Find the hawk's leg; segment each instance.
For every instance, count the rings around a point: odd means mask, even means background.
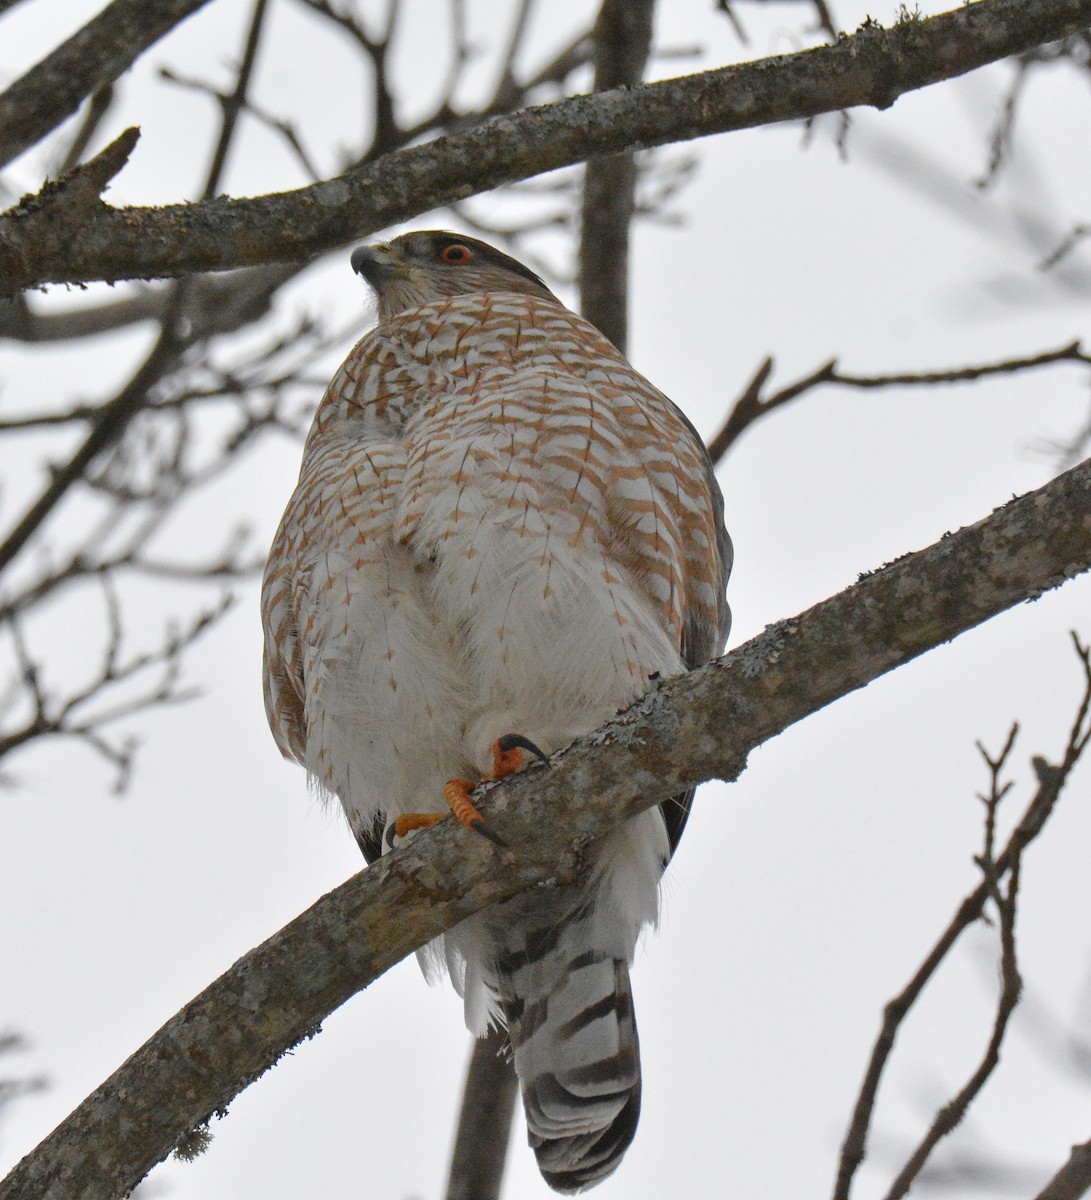
[[[475,784],[465,778],[453,778],[444,786],[443,795],[452,813],[461,824],[503,848],[507,845],[488,824],[478,811],[470,798]],[[524,765],[524,752],[529,752],[547,764],[548,759],[538,746],[526,737],[514,733],[501,736],[492,744],[493,772],[486,781],[500,780],[517,771]],[[430,827],[442,820],[446,814],[438,813],[412,813],[401,815],[388,827],[386,837],[388,845],[393,845],[394,837],[403,837],[413,830]]]

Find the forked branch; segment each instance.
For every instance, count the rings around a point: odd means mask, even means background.
[[[1001,941],[1001,989],[989,1042],[981,1063],[958,1095],[938,1113],[931,1127],[888,1191],[887,1200],[904,1196],[939,1141],[956,1126],[997,1065],[1000,1045],[1022,988],[1016,964],[1014,929],[1021,857],[1026,848],[1040,834],[1074,768],[1091,740],[1091,653],[1073,633],[1073,640],[1084,674],[1084,689],[1061,760],[1055,765],[1038,756],[1033,761],[1039,786],[1000,854],[994,852],[996,810],[1010,787],[1001,782],[1001,773],[1011,753],[1018,727],[1013,725],[1003,750],[994,758],[978,745],[990,771],[990,790],[983,798],[986,807],[985,848],[977,861],[985,877],[961,903],[949,924],[903,991],[885,1006],[880,1032],[876,1040],[842,1148],[833,1200],[848,1200],[854,1175],[864,1158],[878,1090],[901,1025],[926,986],[949,955],[961,934],[980,920],[990,899],[997,907]]]

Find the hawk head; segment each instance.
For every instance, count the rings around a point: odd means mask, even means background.
[[[418,231],[402,235],[387,243],[358,247],[351,256],[352,269],[366,280],[376,294],[380,320],[385,320],[406,310],[440,299],[481,292],[519,292],[557,301],[540,277],[518,261],[480,240],[446,231]]]

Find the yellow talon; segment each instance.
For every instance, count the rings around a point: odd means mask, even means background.
[[[473,804],[470,795],[475,785],[465,778],[453,778],[446,783],[443,790],[444,798],[452,813],[463,826],[484,837],[499,847],[507,849],[507,843],[492,829]],[[545,762],[549,760],[536,744],[519,734],[507,734],[496,740],[492,745],[493,771],[489,781],[502,780],[521,768],[526,750]],[[392,846],[394,837],[403,837],[414,830],[432,827],[447,814],[425,813],[411,813],[399,816],[387,829],[387,843]]]
[[[400,815],[393,823],[394,836],[403,837],[414,830],[431,827],[443,819],[447,815],[443,813],[413,813]]]
[[[507,844],[495,833],[475,807],[469,797],[474,785],[468,780],[461,778],[454,778],[446,784],[443,791],[444,797],[456,819],[465,827],[474,831],[499,846],[503,847]]]

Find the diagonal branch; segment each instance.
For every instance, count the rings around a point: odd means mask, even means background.
[[[413,215],[598,155],[649,147],[866,105],[888,108],[899,96],[1071,34],[1091,25],[1091,0],[982,0],[930,19],[907,18],[889,31],[869,22],[834,45],[647,85],[611,90],[505,115],[366,163],[333,180],[278,195],[165,207],[115,209],[103,203],[84,215],[77,228],[59,217],[45,198],[30,198],[0,218],[0,296],[40,283],[145,278],[271,262],[298,262]]]
[[[205,4],[208,0],[158,0],[153,5],[144,0],[114,0],[103,11],[0,95],[0,168],[39,141],[74,112],[85,98],[116,80],[148,48],[188,16]]]
[[[1034,598],[1091,567],[1091,461],[924,550],[904,557],[798,617],[780,622],[724,659],[656,686],[626,712],[555,757],[549,768],[533,768],[491,788],[483,810],[519,856],[503,860],[481,839],[467,838],[447,821],[350,879],[240,961],[167,1023],[0,1184],[2,1200],[106,1200],[124,1195],[190,1131],[207,1121],[292,1046],[316,1033],[323,1018],[398,961],[467,916],[530,887],[572,881],[580,870],[580,846],[618,822],[705,779],[738,777],[750,750],[838,698],[1022,601]]]

